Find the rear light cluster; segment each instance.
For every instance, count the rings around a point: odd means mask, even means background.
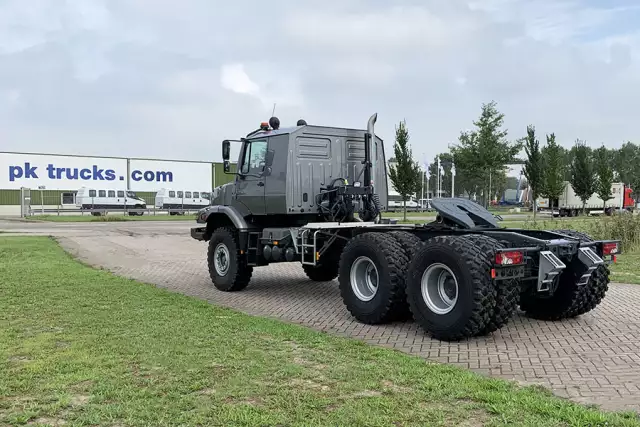
[[[503,252],[496,253],[496,264],[501,265],[515,265],[522,264],[524,260],[524,253],[521,251],[509,251]]]
[[[619,246],[617,242],[613,242],[609,243],[604,243],[603,246],[603,253],[605,256],[608,255],[615,255],[619,253]]]

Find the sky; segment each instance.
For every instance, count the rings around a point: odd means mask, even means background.
[[[471,129],[483,103],[496,101],[512,140],[524,136],[527,124],[535,125],[542,143],[551,131],[565,147],[579,138],[594,146],[619,147],[625,140],[638,141],[640,83],[640,2],[629,0],[366,0],[250,1],[216,2],[209,0],[0,0],[0,151],[16,151],[216,161],[221,159],[221,140],[241,137],[270,118],[274,103],[283,128],[303,118],[311,124],[364,128],[371,113],[378,112],[376,132],[385,142],[386,152],[391,156],[395,125],[405,119],[415,159],[423,163],[456,142],[461,131]]]

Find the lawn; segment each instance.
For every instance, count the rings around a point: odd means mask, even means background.
[[[637,416],[631,413],[606,413],[561,399],[538,387],[523,387],[393,351],[274,320],[250,316],[93,269],[74,261],[52,239],[0,237],[0,425],[44,424],[57,425],[146,426],[150,425],[281,426],[411,426],[509,426],[640,426]]]
[[[132,216],[120,214],[111,214],[104,216],[95,216],[89,214],[85,215],[36,215],[25,218],[28,220],[55,222],[95,222],[128,221],[195,221],[195,214],[189,215],[170,215],[164,214],[152,215],[146,214],[142,216]]]

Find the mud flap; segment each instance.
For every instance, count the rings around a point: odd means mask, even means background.
[[[595,253],[592,248],[588,247],[579,247],[578,257],[581,262],[588,268],[582,275],[577,284],[579,286],[583,286],[587,284],[594,270],[600,265],[604,263],[604,260]]]
[[[545,292],[550,290],[550,286],[558,275],[566,268],[566,265],[554,254],[550,251],[541,251],[540,254],[537,290],[539,292]]]

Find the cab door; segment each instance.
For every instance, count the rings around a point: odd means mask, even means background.
[[[265,205],[265,175],[266,159],[268,144],[268,138],[247,141],[244,145],[242,159],[238,169],[238,175],[236,181],[236,197],[238,201],[245,205],[251,214],[258,215],[265,214],[266,210]]]

